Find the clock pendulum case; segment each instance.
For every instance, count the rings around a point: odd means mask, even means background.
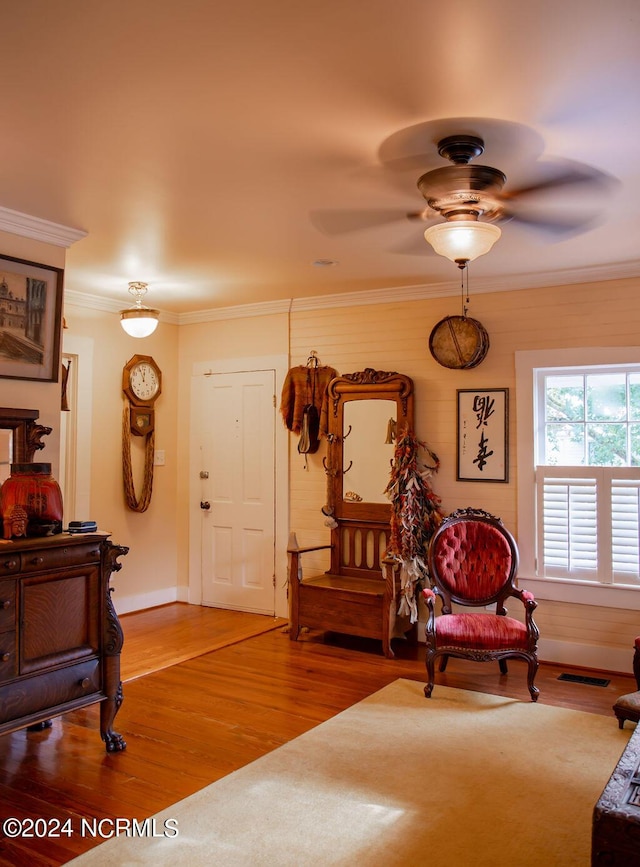
[[[123,478],[126,502],[129,509],[139,512],[145,512],[151,501],[153,477],[155,434],[155,402],[161,392],[161,370],[151,356],[135,355],[124,366],[122,387],[124,399],[122,433]],[[140,498],[136,496],[133,476],[131,454],[131,434],[145,438],[143,484]]]

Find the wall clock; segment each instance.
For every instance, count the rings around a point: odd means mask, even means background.
[[[123,370],[123,381],[122,388],[132,407],[143,407],[146,411],[146,426],[141,426],[139,421],[145,414],[141,413],[132,413],[131,429],[134,434],[143,434],[153,428],[153,411],[155,401],[161,393],[162,375],[159,367],[151,356],[135,355],[127,363]]]
[[[452,369],[469,369],[478,366],[486,356],[489,349],[489,336],[486,330],[478,320],[465,316],[447,316],[434,326],[429,339],[429,349],[435,360],[442,366]]]
[[[126,502],[131,511],[145,512],[150,503],[152,493],[155,437],[155,402],[161,393],[162,377],[160,369],[151,356],[135,355],[126,364],[123,370],[122,389],[124,397],[123,422],[123,478]],[[131,433],[137,436],[145,438],[144,453],[143,487],[139,498],[136,494],[133,479],[131,452]]]

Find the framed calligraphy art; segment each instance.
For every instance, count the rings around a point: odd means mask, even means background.
[[[508,482],[508,389],[469,389],[457,391],[457,481]]]
[[[6,256],[0,256],[0,378],[6,378],[58,382],[60,374],[60,342],[63,282],[63,269]]]

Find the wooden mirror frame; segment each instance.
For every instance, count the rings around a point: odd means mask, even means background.
[[[346,402],[356,400],[395,400],[397,412],[397,433],[414,430],[413,383],[410,377],[394,372],[377,371],[369,367],[362,371],[337,377],[330,382],[327,393],[328,403],[328,452],[324,467],[328,477],[328,501],[324,511],[338,520],[390,521],[391,503],[356,502],[343,499],[343,476],[348,469],[344,465],[343,441],[345,437],[344,428],[344,406]]]
[[[41,437],[51,434],[52,428],[36,424],[39,414],[38,410],[7,408],[0,407],[0,429],[8,429],[13,431],[13,458],[12,463],[32,463],[35,452],[44,448],[45,444],[41,442]]]

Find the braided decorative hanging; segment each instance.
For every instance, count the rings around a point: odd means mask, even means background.
[[[131,450],[130,407],[129,400],[125,398],[123,411],[122,434],[122,449],[123,479],[126,502],[129,509],[138,512],[143,512],[147,510],[151,500],[153,480],[153,466],[155,436],[153,431],[146,436],[144,470],[142,492],[139,501],[136,495],[132,471]]]

